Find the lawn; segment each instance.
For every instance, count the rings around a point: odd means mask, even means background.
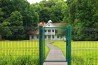
[[[39,50],[39,46],[37,41],[33,40],[35,41],[0,41],[0,50],[1,48],[0,52],[0,56],[5,55],[11,55],[15,56],[22,55],[31,55],[35,52],[33,51],[38,51]],[[39,54],[38,53],[38,52],[36,52],[34,56]]]
[[[72,48],[72,65],[98,65],[98,41],[72,41],[72,45],[71,43],[72,47],[71,50]],[[66,57],[66,42],[62,41],[54,41],[53,45],[54,45],[60,48],[60,50],[61,48],[63,52]]]
[[[0,41],[0,65],[38,65],[39,59],[39,45],[38,40],[31,40],[33,41],[28,40],[25,40],[21,41]],[[46,46],[46,54],[49,50]]]
[[[31,40],[33,41],[27,40],[23,40],[25,41],[0,41],[0,65],[38,65],[39,59],[39,47],[38,40]],[[72,41],[72,65],[98,65],[98,42],[96,41]],[[63,52],[66,57],[66,42],[62,41],[53,41],[54,43],[52,44],[60,48]],[[46,56],[49,50],[46,46],[45,49],[46,47]]]

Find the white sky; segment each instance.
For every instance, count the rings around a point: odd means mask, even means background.
[[[42,1],[43,0],[27,0],[30,4]]]

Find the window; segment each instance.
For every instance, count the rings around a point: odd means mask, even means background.
[[[49,36],[48,34],[48,38],[51,38],[50,34]]]
[[[48,32],[51,32],[51,30],[48,30]]]
[[[56,33],[59,31],[55,30],[55,34]]]
[[[54,38],[54,35],[52,35],[52,38]]]
[[[46,30],[45,31],[46,33]]]
[[[51,31],[54,32],[54,30]]]
[[[34,36],[32,36],[32,39],[34,39]]]
[[[59,38],[59,36],[56,37]]]

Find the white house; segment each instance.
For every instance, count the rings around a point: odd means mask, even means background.
[[[48,40],[62,40],[66,37],[65,36],[61,36],[57,34],[61,31],[59,29],[57,29],[63,25],[66,25],[63,23],[64,24],[60,23],[52,23],[51,19],[50,21],[49,19],[48,23],[42,23],[44,28],[45,28],[45,39]],[[29,36],[31,40],[32,39],[38,39],[39,32],[38,31],[34,32],[37,34],[31,35]]]

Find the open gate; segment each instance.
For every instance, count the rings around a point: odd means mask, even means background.
[[[51,29],[48,27],[44,27],[40,26],[39,29],[39,49],[40,53],[39,54],[40,60],[39,61],[40,63],[38,64],[43,65],[44,62],[67,62],[67,65],[71,65],[71,26],[61,27],[51,27]],[[50,58],[46,58],[50,55],[47,55],[51,53],[53,53],[52,56],[54,57]],[[51,47],[53,47],[53,49],[61,49],[59,51],[57,50],[51,50],[49,47],[50,46]],[[62,56],[62,58],[57,58],[60,56],[57,54],[61,54]],[[48,47],[50,49],[50,50],[48,50],[46,49],[48,48],[46,47],[44,46],[48,46]],[[65,48],[63,45],[64,48],[61,48],[63,44],[64,46],[65,44]]]
[[[84,37],[82,38],[86,40],[83,41],[75,41],[78,39],[81,39],[79,38],[80,36],[78,35],[76,36],[75,34],[79,32],[76,31],[76,33],[73,32],[74,31],[76,30],[74,30],[72,31],[71,27],[72,26],[67,26],[64,28],[54,28],[57,29],[59,31],[64,31],[59,33],[62,33],[63,35],[64,38],[65,36],[66,40],[63,38],[61,37],[60,39],[58,36],[58,39],[54,39],[53,40],[54,36],[45,36],[46,33],[45,32],[46,28],[47,29],[49,28],[40,27],[39,30],[40,34],[39,41],[40,46],[39,48],[40,52],[39,56],[40,54],[40,65],[44,65],[42,64],[46,61],[47,62],[67,62],[67,65],[97,65],[98,63],[98,41],[94,41],[96,39],[97,40],[98,40],[97,35],[98,37],[97,33],[98,35],[98,29],[92,28],[86,28],[82,30],[85,31],[80,33],[84,33],[84,35],[80,35]],[[45,50],[46,50],[46,44],[51,44],[57,47],[59,47],[63,52],[64,58],[65,56],[66,61],[64,60],[46,60],[47,58]],[[71,36],[72,37],[78,38],[76,40],[73,39],[72,40],[74,41],[71,41]],[[55,34],[55,36],[58,35],[60,34]],[[59,46],[62,45],[63,42],[63,46]],[[65,48],[60,48],[62,47],[63,47]],[[54,55],[56,55],[55,52]],[[88,41],[84,41],[87,40],[88,40]],[[89,40],[94,40],[92,41]],[[71,31],[72,33],[71,35]],[[48,32],[47,34],[49,34]],[[57,43],[59,44],[56,44]],[[64,34],[65,33],[64,35],[63,32]]]

